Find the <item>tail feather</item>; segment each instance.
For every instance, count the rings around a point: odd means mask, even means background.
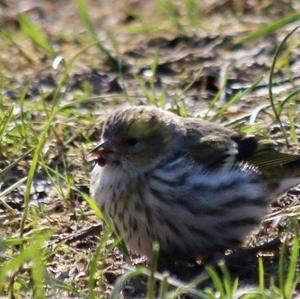
[[[261,140],[253,136],[246,136],[238,141],[239,149],[239,154],[238,159],[246,161],[256,166],[269,183],[273,190],[275,189],[279,194],[286,191],[293,186],[300,184],[300,155],[281,152],[276,149],[276,145],[273,141],[267,140]]]
[[[265,176],[271,179],[279,178],[298,177],[300,176],[300,155],[290,154],[280,152],[273,150],[266,152],[259,152],[255,154],[251,160],[252,163],[256,165]]]

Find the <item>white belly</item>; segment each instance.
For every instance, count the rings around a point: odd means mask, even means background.
[[[112,170],[106,167],[101,167],[97,165],[93,168],[90,187],[91,197],[95,199],[105,214],[107,216],[111,217],[116,225],[120,235],[124,238],[131,251],[140,253],[144,255],[151,256],[152,250],[151,250],[153,241],[149,235],[153,228],[149,227],[145,214],[144,206],[136,190],[138,183],[134,178],[130,177],[124,172]]]

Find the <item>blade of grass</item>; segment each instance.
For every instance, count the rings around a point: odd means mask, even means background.
[[[296,112],[296,108],[294,104],[293,107],[291,107],[288,114],[290,125],[290,135],[294,143],[299,143],[298,136],[295,123],[296,115],[295,110]]]
[[[225,289],[224,289],[222,281],[217,272],[214,268],[210,267],[206,267],[207,271],[211,278],[215,287],[218,291],[220,294],[220,299],[224,299],[225,293]]]
[[[100,220],[104,223],[109,226],[110,224],[110,223],[107,219],[104,214],[99,208],[96,202],[96,201],[91,198],[86,194],[82,192],[78,191],[80,190],[75,189],[76,191],[80,193],[83,199],[88,203],[90,207],[94,212],[99,219]]]
[[[292,298],[295,288],[296,284],[295,279],[297,274],[297,270],[299,251],[299,239],[297,235],[297,233],[294,238],[294,239],[291,251],[290,260],[287,274],[285,282],[284,290],[285,298],[290,299]]]
[[[41,154],[45,144],[48,134],[58,110],[54,106],[45,125],[45,127],[39,139],[39,141],[34,152],[33,158],[31,164],[28,175],[26,187],[24,195],[24,209],[22,218],[20,226],[20,234],[21,238],[23,236],[25,224],[27,217],[29,209],[30,196],[31,188],[33,181],[38,165],[40,157]]]
[[[258,267],[259,285],[260,295],[260,299],[265,299],[265,276],[264,265],[262,257],[259,257],[258,262]]]
[[[207,274],[205,273],[201,274],[189,283],[177,281],[171,278],[168,280],[169,284],[178,288],[174,290],[176,291],[171,291],[165,296],[169,299],[174,298],[180,298],[181,295],[188,294],[193,294],[197,298],[205,299],[209,299],[211,297],[204,292],[204,291],[200,290],[197,286],[209,278]],[[155,277],[161,280],[163,280],[161,274],[158,278],[157,276]]]
[[[283,244],[280,251],[279,261],[278,272],[279,284],[279,288],[282,290],[284,290],[285,278],[286,269],[287,253],[287,248],[286,243],[283,243]]]
[[[254,40],[261,37],[267,36],[281,28],[287,25],[295,22],[299,20],[300,20],[300,13],[298,12],[297,12],[290,15],[284,17],[270,24],[265,25],[260,27],[260,28],[253,32],[243,37],[237,42],[242,43],[243,43]]]
[[[21,96],[19,100],[20,104],[20,116],[21,120],[20,133],[23,139],[28,140],[28,134],[26,118],[25,114],[24,109],[25,100],[29,90],[30,84],[31,83],[27,82],[24,85],[23,89],[22,87],[22,92]]]
[[[5,280],[6,276],[13,271],[15,271],[18,269],[28,261],[30,260],[34,260],[36,256],[41,249],[43,243],[49,238],[49,234],[42,233],[44,234],[42,235],[37,236],[30,242],[29,243],[30,245],[24,248],[19,255],[15,256],[11,259],[5,263],[0,266],[0,286],[2,285]]]
[[[14,212],[14,209],[7,204],[4,197],[11,192],[20,186],[26,181],[27,177],[25,177],[19,180],[15,183],[11,185],[6,189],[0,193],[0,200],[5,207],[7,209],[13,212]]]
[[[79,294],[77,285],[72,284],[72,285],[62,281],[62,280],[55,278],[46,271],[45,276],[46,283],[54,288],[58,288],[59,289],[73,294],[74,297],[75,295],[79,298],[85,298],[85,296]]]
[[[161,12],[163,14],[174,24],[176,29],[181,33],[184,33],[184,27],[182,24],[182,19],[180,14],[180,10],[177,6],[175,2],[171,0],[155,0],[156,4]]]
[[[89,277],[88,282],[88,288],[89,292],[88,294],[88,298],[91,299],[97,298],[96,294],[95,293],[95,276],[97,269],[97,260],[98,260],[103,246],[101,242],[94,252],[93,257],[90,263]],[[101,240],[102,242],[102,239]]]
[[[56,190],[64,201],[68,204],[72,188],[74,184],[73,179],[74,178],[64,171],[63,171],[49,167],[45,161],[41,158],[39,162],[39,164],[44,170],[47,175],[47,176],[53,185]],[[62,157],[64,166],[64,169],[67,169],[67,166],[65,165],[65,161],[64,157]],[[61,180],[63,180],[65,184],[62,184]]]
[[[46,298],[45,289],[45,267],[43,261],[42,253],[41,248],[41,243],[37,242],[35,251],[34,252],[33,262],[34,262],[32,269],[32,276],[34,287],[34,297],[37,298],[42,299]]]
[[[289,102],[289,100],[293,99],[296,95],[300,93],[300,88],[298,88],[292,92],[280,103],[278,111],[279,116],[280,116],[285,104]]]
[[[2,115],[2,111],[4,111],[4,93],[3,93],[5,83],[4,85],[4,77],[5,77],[3,73],[0,70],[0,89],[2,92],[0,92],[0,110]],[[1,34],[1,30],[0,28],[0,32]]]
[[[169,277],[168,282],[168,284],[176,289],[171,291],[165,295],[167,299],[176,298],[180,298],[180,295],[185,294],[191,294],[196,296],[196,298],[210,299],[210,297],[196,287],[202,282],[203,282],[209,278],[207,274],[205,273],[200,275],[190,282],[189,283],[183,282],[173,277]],[[161,274],[161,273],[156,272],[153,276],[157,279],[155,280],[163,281],[164,277],[165,277],[166,273]],[[144,275],[146,276],[150,276],[150,270],[144,267],[140,267],[136,269],[142,269]],[[131,266],[125,266],[125,269],[131,272],[134,271]]]
[[[157,80],[157,70],[159,63],[159,54],[157,51],[154,56],[153,61],[151,65],[151,74],[150,83],[150,87],[152,98],[152,104],[156,104],[157,106],[157,97],[155,84]]]
[[[13,236],[15,237],[10,237],[1,239],[2,242],[4,242],[5,246],[13,246],[20,245],[33,239],[31,238],[33,237],[26,237],[28,236],[24,237],[20,238],[21,237]],[[15,235],[17,235],[16,233]]]
[[[122,290],[128,281],[133,278],[140,276],[144,276],[147,275],[148,271],[143,267],[138,267],[137,269],[129,271],[125,274],[118,278],[112,290],[112,292],[110,298],[113,299],[119,299]]]
[[[10,107],[7,113],[5,114],[0,123],[0,150],[1,148],[2,140],[5,134],[7,127],[11,120],[13,116],[14,106]]]
[[[222,262],[221,261],[220,266],[223,276],[223,282],[225,293],[225,297],[229,299],[229,298],[233,298],[234,295],[238,286],[239,281],[237,277],[233,282],[230,273],[225,263],[226,262]]]
[[[104,278],[103,272],[106,270],[102,268],[100,272],[101,272],[101,282],[99,278],[95,279],[95,275],[97,271],[97,264],[98,260],[102,260],[104,258],[105,254],[105,247],[110,236],[110,232],[106,231],[101,237],[101,239],[97,248],[93,255],[92,259],[90,263],[88,281],[88,288],[89,292],[88,297],[90,299],[98,298],[99,296],[96,295],[95,290],[95,285],[97,280],[99,285],[99,282],[103,284]]]
[[[155,277],[154,275],[157,269],[158,260],[159,252],[159,245],[156,241],[153,245],[152,250],[153,254],[153,258],[151,262],[150,269],[150,276],[148,277],[147,288],[147,299],[155,299],[155,281],[156,283]]]
[[[166,272],[162,274],[162,280],[160,285],[159,298],[164,299],[166,298],[166,296],[168,289],[169,286],[168,281],[169,274]]]
[[[273,59],[270,71],[269,78],[268,90],[269,94],[269,100],[276,120],[279,125],[284,137],[287,147],[289,147],[289,144],[286,132],[280,118],[280,115],[276,107],[275,102],[273,95],[273,89],[272,91],[273,83],[273,79],[275,68],[276,63],[280,53],[282,50],[287,41],[290,37],[299,27],[300,26],[298,26],[288,33],[281,42],[277,48],[275,53]]]
[[[0,28],[0,32],[6,39],[11,44],[16,48],[17,48],[19,52],[26,60],[26,61],[30,63],[30,64],[38,62],[37,61],[37,59],[28,53],[26,51],[16,40],[13,34],[7,30],[3,28]]]
[[[191,26],[195,27],[199,27],[201,24],[199,16],[199,9],[200,11],[199,3],[200,5],[199,1],[193,0],[184,0],[184,3],[187,14],[187,18]]]
[[[194,85],[197,80],[199,80],[202,74],[203,70],[203,68],[200,68],[195,74],[190,82],[185,86],[177,97],[178,97],[178,100],[181,100],[182,98],[189,89]]]
[[[89,205],[96,215],[108,228],[114,235],[116,239],[116,244],[122,252],[124,256],[128,261],[129,259],[129,252],[125,243],[123,239],[119,234],[114,224],[111,219],[106,217],[103,212],[99,209],[98,204],[91,198],[86,194],[73,187],[74,190],[79,193],[82,197]]]
[[[53,57],[56,56],[56,52],[53,47],[49,42],[44,34],[40,28],[35,24],[24,14],[20,14],[18,17],[19,24],[20,22],[21,29],[36,45],[46,51],[49,55]]]
[[[57,103],[61,97],[61,91],[65,85],[68,85],[69,75],[70,72],[76,60],[89,49],[95,46],[97,46],[98,42],[94,42],[81,49],[72,56],[71,57],[67,62],[66,60],[65,68],[61,79],[59,82],[57,87],[53,93],[53,101],[52,110],[57,104]],[[67,105],[62,105],[60,109],[63,110],[66,106]],[[69,89],[65,88],[65,92]],[[46,110],[45,112],[48,114]]]
[[[101,52],[106,55],[114,67],[118,67],[119,69],[119,61],[112,55],[111,51],[104,46],[102,41],[100,41],[98,37],[95,29],[88,11],[88,7],[86,1],[84,0],[75,0],[78,7],[79,13],[80,16],[83,22],[92,38],[96,43]]]
[[[204,116],[204,120],[205,119],[209,118],[209,114],[212,112],[215,107],[217,103],[220,99],[222,95],[223,94],[224,94],[225,89],[227,82],[227,76],[225,76],[223,84],[220,87],[220,88],[214,97],[210,101],[208,108]]]
[[[255,90],[256,86],[260,83],[263,78],[263,76],[261,76],[252,83],[251,86],[246,89],[246,90],[239,92],[234,96],[224,105],[219,109],[217,111],[210,119],[210,120],[214,120],[226,111],[231,106],[238,103],[241,99],[242,97],[246,96],[254,90]]]
[[[128,94],[127,88],[126,86],[123,72],[125,71],[128,66],[123,62],[122,61],[119,49],[119,46],[117,41],[113,34],[110,32],[108,32],[108,35],[111,41],[112,46],[116,54],[116,56],[118,60],[118,79],[119,79],[122,90],[127,101],[130,103],[131,99]]]

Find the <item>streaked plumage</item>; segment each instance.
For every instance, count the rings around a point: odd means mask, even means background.
[[[239,245],[243,240],[260,222],[267,211],[270,201],[279,193],[300,182],[299,175],[299,156],[277,152],[270,143],[261,141],[252,136],[245,136],[219,125],[188,118],[183,118],[157,108],[146,106],[120,108],[110,115],[104,125],[101,145],[92,150],[88,158],[97,161],[92,173],[90,189],[92,195],[106,214],[112,217],[130,249],[150,257],[153,241],[159,241],[161,252],[179,259],[188,259],[206,255]]]

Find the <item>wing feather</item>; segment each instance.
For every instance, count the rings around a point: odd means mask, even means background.
[[[265,176],[271,178],[280,178],[294,176],[300,176],[300,155],[286,153],[278,151],[274,142],[269,140],[265,140],[260,137],[240,134],[230,129],[224,128],[219,125],[214,124],[190,122],[192,126],[187,132],[187,140],[189,140],[189,152],[194,161],[200,164],[204,165],[208,168],[213,169],[237,165],[244,162],[255,166]]]

